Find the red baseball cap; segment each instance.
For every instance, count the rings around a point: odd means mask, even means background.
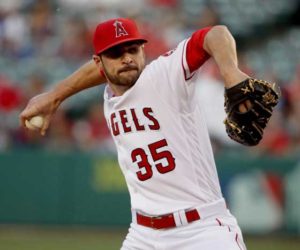
[[[98,24],[94,33],[94,37],[93,41],[95,54],[99,54],[112,47],[120,44],[126,42],[132,41],[136,41],[147,42],[147,40],[142,37],[138,29],[136,24],[133,20],[126,18],[117,18],[115,19],[111,19],[102,23]]]

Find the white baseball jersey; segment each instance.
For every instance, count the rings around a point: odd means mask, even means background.
[[[160,215],[209,203],[222,198],[221,192],[209,136],[201,109],[196,99],[195,90],[199,68],[206,60],[208,56],[202,47],[204,36],[209,29],[198,30],[191,38],[181,42],[175,50],[159,58],[146,66],[135,85],[128,90],[121,96],[114,96],[107,84],[104,95],[104,105],[105,115],[118,152],[118,161],[126,180],[130,194],[132,209],[138,210],[149,215]]]

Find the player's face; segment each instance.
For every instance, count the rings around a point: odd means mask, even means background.
[[[145,66],[145,55],[144,53],[143,44],[135,42],[129,42],[114,47],[104,52],[100,56],[100,61],[99,65],[104,72],[107,78],[110,83],[117,86],[130,87],[135,84]]]

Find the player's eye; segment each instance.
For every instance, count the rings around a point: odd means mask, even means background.
[[[133,54],[137,54],[138,52],[138,46],[133,46],[135,47],[130,47],[127,51],[129,52],[127,53]]]
[[[104,52],[103,54],[104,56],[112,59],[116,59],[122,56],[124,52],[121,48],[115,47],[117,48],[110,49]]]
[[[117,59],[123,56],[124,53],[128,53],[134,55],[138,53],[140,45],[138,44],[132,44],[128,46],[116,46],[103,52],[103,55],[108,58],[113,59]]]

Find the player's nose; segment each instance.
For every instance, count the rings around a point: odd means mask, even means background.
[[[129,64],[133,62],[133,60],[130,54],[129,53],[125,53],[123,56],[123,58],[122,58],[124,63],[127,64]]]

